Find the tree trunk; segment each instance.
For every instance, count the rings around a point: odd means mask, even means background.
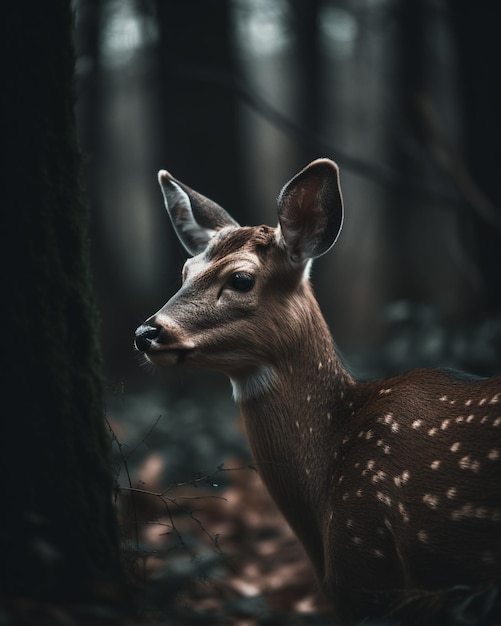
[[[8,50],[2,54],[4,102],[6,109],[2,115],[4,155],[2,195],[3,317],[5,363],[2,372],[4,407],[0,469],[2,484],[3,513],[0,517],[0,593],[2,597],[28,597],[46,601],[68,602],[117,603],[121,592],[117,525],[112,500],[112,478],[108,460],[109,443],[103,420],[103,386],[94,297],[89,270],[88,213],[79,182],[80,161],[74,121],[72,18],[69,0],[7,3],[2,12],[2,39]]]
[[[239,140],[237,129],[237,95],[230,85],[236,64],[233,46],[229,0],[193,0],[189,2],[167,2],[157,0],[156,7],[160,32],[159,59],[162,107],[163,167],[170,169],[175,176],[226,207],[232,207],[238,221],[244,213],[241,207],[246,203],[241,194],[242,185]]]
[[[501,126],[500,119],[501,97],[501,77],[499,69],[500,46],[499,41],[498,6],[492,2],[470,3],[462,0],[448,2],[451,19],[452,31],[455,40],[459,74],[462,116],[467,169],[494,218],[489,220],[476,211],[472,223],[479,269],[483,280],[483,305],[487,313],[497,313],[501,308],[501,291],[499,287],[499,269],[501,265],[501,250],[499,244],[499,231],[501,220],[501,188],[499,184],[499,167],[501,160]]]

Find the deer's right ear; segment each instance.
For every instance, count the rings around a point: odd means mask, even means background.
[[[181,242],[190,255],[194,256],[202,252],[217,231],[227,226],[238,227],[238,223],[221,207],[216,203],[176,180],[166,170],[159,170],[158,179],[163,194],[165,205],[170,217],[176,233]]]
[[[326,158],[313,161],[287,183],[283,188],[278,199],[278,214],[281,233],[291,260],[295,263],[304,263],[325,253],[333,246],[341,230],[343,221],[343,204],[340,186],[338,165]]]

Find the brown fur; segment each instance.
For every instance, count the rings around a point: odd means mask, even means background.
[[[223,229],[192,262],[193,270],[178,293],[138,331],[139,338],[156,328],[161,333],[143,348],[152,363],[174,364],[173,352],[182,352],[185,364],[221,370],[231,378],[243,415],[252,454],[266,486],[308,552],[321,583],[340,615],[347,620],[386,615],[412,598],[443,594],[460,585],[469,588],[501,584],[501,378],[482,379],[442,369],[418,370],[382,381],[368,382],[356,381],[343,366],[299,259],[317,249],[315,227],[304,229],[315,235],[305,242],[294,228],[294,212],[286,205],[280,207],[283,231],[265,226]],[[255,277],[255,286],[241,293],[230,285],[233,271],[247,271]],[[320,174],[327,177],[329,169],[323,160],[311,178],[307,168],[288,185],[308,183],[308,194]],[[297,202],[301,194],[294,188],[281,194],[285,202]],[[318,248],[322,254],[330,239],[323,235]],[[308,213],[301,212],[301,227]],[[329,217],[331,225],[341,218]],[[332,196],[334,176],[329,187]]]

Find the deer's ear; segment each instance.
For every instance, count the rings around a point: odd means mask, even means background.
[[[176,233],[181,242],[190,255],[196,255],[203,251],[210,240],[218,230],[227,226],[238,227],[238,223],[219,205],[175,179],[166,170],[159,170],[158,179],[163,194],[165,205],[170,217]]]
[[[332,247],[340,233],[343,221],[343,204],[339,180],[338,166],[330,159],[319,159],[312,162],[288,182],[283,188],[278,199],[278,213],[280,230],[292,261],[299,263],[315,258],[325,253]]]

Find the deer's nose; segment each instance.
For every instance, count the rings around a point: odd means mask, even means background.
[[[142,352],[148,352],[150,348],[153,341],[159,338],[161,331],[161,327],[157,326],[153,326],[148,324],[143,324],[136,329],[135,334],[135,345],[136,349]]]

